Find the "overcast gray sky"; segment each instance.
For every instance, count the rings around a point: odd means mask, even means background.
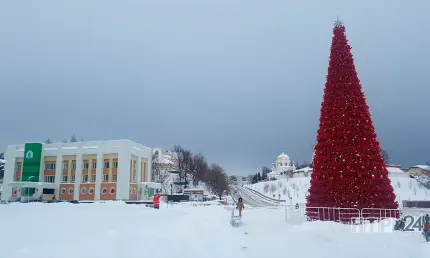
[[[0,105],[2,116],[0,131],[0,150],[11,144],[33,141],[44,141],[47,137],[59,141],[74,134],[87,140],[130,139],[148,146],[170,148],[176,143],[195,152],[203,152],[211,162],[218,162],[231,174],[248,174],[257,172],[263,164],[269,166],[284,147],[291,159],[310,162],[312,146],[315,142],[332,34],[332,24],[338,14],[345,24],[357,68],[381,145],[388,151],[392,162],[406,166],[425,163],[430,157],[430,49],[430,0],[381,0],[377,1],[313,0],[302,1],[282,0],[233,0],[93,1],[3,1],[0,5]]]

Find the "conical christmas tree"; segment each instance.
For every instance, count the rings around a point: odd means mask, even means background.
[[[309,216],[315,210],[310,207],[332,207],[361,209],[366,208],[375,208],[394,209],[398,208],[393,188],[383,159],[380,154],[380,146],[376,138],[375,131],[360,83],[356,72],[350,47],[345,35],[345,28],[341,21],[337,20],[334,25],[328,73],[321,110],[320,123],[317,135],[317,143],[315,147],[315,155],[313,159],[313,170],[307,203],[307,211]],[[328,220],[338,220],[339,216],[324,216]]]

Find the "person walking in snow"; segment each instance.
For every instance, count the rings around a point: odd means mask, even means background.
[[[237,204],[236,209],[238,209],[239,213],[240,218],[242,215],[242,210],[245,208],[243,202],[242,198],[239,198]]]

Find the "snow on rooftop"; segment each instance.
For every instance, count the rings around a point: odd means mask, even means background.
[[[4,159],[0,159],[0,163],[5,163],[5,160]]]
[[[307,172],[312,170],[313,169],[309,167],[305,167],[305,168],[298,169],[293,172]]]
[[[160,157],[155,159],[154,158],[153,163],[164,164],[173,164],[173,162],[168,159],[163,157]]]
[[[430,166],[428,165],[418,165],[411,167],[414,168],[419,168],[425,170],[430,171]]]
[[[399,168],[400,167],[395,166],[388,166],[386,167],[389,173],[406,173]]]

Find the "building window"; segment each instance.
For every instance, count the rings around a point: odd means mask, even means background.
[[[63,166],[63,170],[68,170],[68,163],[64,163]]]
[[[75,183],[75,175],[72,175],[71,178],[71,183]]]
[[[95,163],[92,163],[92,169],[96,169],[97,167],[97,163],[93,162]]]
[[[62,178],[62,183],[67,183],[68,180],[68,176],[67,175],[63,175]]]
[[[117,182],[117,174],[113,174],[112,177],[112,182]]]
[[[106,194],[107,192],[107,188],[103,188],[102,190],[102,194]]]
[[[45,163],[45,170],[55,170],[56,168],[56,164],[54,163]]]
[[[91,187],[89,189],[89,194],[94,194],[94,189],[95,188]]]
[[[44,182],[53,183],[55,182],[55,176],[44,176]]]
[[[82,189],[81,187],[81,192],[82,194],[86,194],[86,189],[84,186]]]
[[[133,169],[136,169],[136,163],[134,161],[133,165]]]
[[[82,175],[82,181],[83,183],[88,182],[88,175]]]
[[[104,162],[104,168],[108,169],[109,167],[109,162]]]
[[[118,161],[114,161],[113,163],[113,167],[117,169],[118,167]]]
[[[84,169],[88,169],[89,167],[89,163],[83,163],[83,165]]]
[[[103,176],[103,182],[108,182],[109,175],[105,174]]]
[[[110,193],[113,194],[115,193],[115,188],[113,187],[110,188]]]
[[[22,169],[22,165],[20,164],[17,165],[17,170],[21,170]]]
[[[65,194],[66,193],[66,189],[65,188],[61,188],[61,194]]]
[[[73,188],[69,188],[68,190],[68,194],[72,194],[73,192]]]
[[[92,175],[91,178],[91,182],[95,182],[96,180],[96,175]]]
[[[76,170],[76,163],[72,163],[72,170]]]

